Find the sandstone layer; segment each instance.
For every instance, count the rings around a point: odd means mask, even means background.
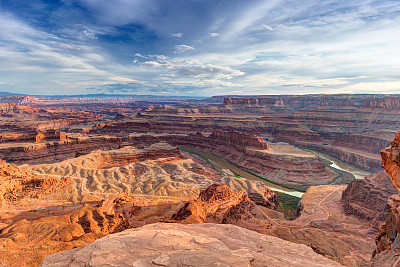
[[[358,179],[351,182],[343,192],[342,199],[347,214],[353,214],[365,220],[374,221],[376,225],[385,221],[387,217],[387,198],[397,192],[391,183],[389,177],[386,173],[382,172],[368,176],[364,179]]]
[[[392,183],[398,192],[397,194],[390,196],[387,202],[387,207],[389,215],[385,223],[384,223],[378,228],[379,232],[376,238],[376,249],[374,253],[373,264],[375,266],[398,266],[400,262],[400,194],[400,150],[399,146],[400,142],[400,131],[397,131],[395,138],[390,147],[389,147],[381,151],[382,159],[382,166],[389,175]]]
[[[135,229],[129,230],[100,239],[88,246],[51,255],[44,260],[41,266],[84,266],[88,264],[97,265],[107,264],[108,266],[155,266],[247,266],[321,266],[342,266],[313,252],[309,247],[288,242],[278,238],[264,235],[232,225],[200,224],[191,225],[169,224],[158,223]]]
[[[40,177],[63,177],[67,176],[74,180],[77,193],[76,199],[88,199],[126,192],[130,194],[140,194],[164,196],[197,196],[201,189],[206,187],[213,182],[213,174],[208,171],[198,164],[189,159],[183,159],[178,149],[165,143],[157,143],[143,149],[137,149],[128,146],[117,150],[101,151],[94,151],[87,155],[63,161],[59,163],[32,165],[24,165],[22,168]]]
[[[45,143],[23,143],[0,146],[0,156],[9,162],[34,164],[39,163],[52,163],[86,154],[97,149],[107,150],[130,146],[140,147],[158,142],[167,142],[176,146],[201,148],[224,158],[238,166],[258,174],[268,180],[288,187],[305,191],[310,185],[322,184],[341,183],[341,175],[324,165],[318,157],[311,153],[305,152],[293,147],[276,144],[270,149],[265,141],[256,135],[233,131],[224,131],[218,130],[207,136],[200,133],[192,134],[150,134],[132,134],[121,137],[79,137],[59,136],[64,140],[56,141],[49,141]],[[52,138],[50,134],[48,139]]]
[[[45,256],[54,253],[86,245],[101,237],[114,232],[118,232],[127,228],[129,224],[121,214],[115,213],[114,208],[117,208],[118,204],[127,198],[122,197],[113,197],[110,205],[98,207],[91,207],[86,205],[65,215],[55,216],[49,216],[34,220],[29,220],[23,219],[7,227],[1,229],[0,236],[0,262],[6,266],[38,266]]]

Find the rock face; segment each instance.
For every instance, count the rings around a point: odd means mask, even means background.
[[[390,196],[387,202],[387,207],[389,215],[385,223],[381,225],[378,229],[379,232],[376,238],[376,243],[377,247],[374,253],[373,262],[374,266],[398,266],[400,259],[400,197],[399,193],[394,195]],[[391,144],[391,146],[381,151],[382,161],[382,168],[383,166],[389,175],[392,183],[398,192],[400,193],[400,150],[399,146],[400,142],[400,131],[396,131],[395,139]]]
[[[254,203],[249,200],[248,195],[245,191],[233,192],[227,185],[219,184],[213,184],[199,194],[198,199],[186,203],[177,213],[173,215],[171,219],[184,223],[225,223],[231,217],[239,217],[235,214],[238,207],[248,207],[244,209],[250,210],[254,207]],[[266,199],[264,199],[263,203],[269,203],[269,206],[274,206],[278,204],[277,201],[275,203],[271,203]]]
[[[58,190],[71,184],[73,182],[67,176],[61,179],[53,178],[37,178],[33,177],[26,172],[17,167],[11,165],[3,161],[0,161],[0,209],[8,202],[17,202],[24,198],[39,198],[40,196],[52,193]]]
[[[30,114],[39,112],[39,110],[38,109],[27,106],[22,106],[18,105],[13,102],[9,102],[11,103],[0,103],[0,115],[5,116],[11,116],[15,113],[22,114]]]
[[[37,142],[50,141],[64,141],[69,140],[68,136],[64,133],[57,130],[55,130],[51,129],[53,130],[38,131],[35,137],[35,141]]]
[[[271,189],[267,188],[264,191],[259,193],[255,192],[249,193],[249,197],[255,204],[263,206],[268,208],[275,209],[279,204],[279,202],[276,195]]]
[[[400,220],[399,216],[400,212],[400,195],[393,195],[389,197],[387,203],[388,211],[389,215],[385,223],[381,225],[378,229],[379,233],[376,237],[376,249],[374,253],[372,261],[374,266],[378,267],[381,266],[398,266],[399,261],[400,257],[400,239],[399,234]]]
[[[390,181],[389,177],[386,173],[382,172],[368,176],[363,179],[358,179],[351,182],[344,191],[342,195],[342,200],[346,213],[355,215],[363,219],[371,221],[375,221],[374,225],[376,225],[385,221],[387,217],[387,210],[386,206],[388,197],[396,193],[396,191]]]
[[[262,140],[262,138],[258,137],[259,136],[253,134],[249,134],[237,131],[225,131],[217,130],[212,133],[209,137],[210,139],[219,140],[223,140],[229,146],[233,146],[240,149],[240,148],[251,147],[263,150],[268,149],[268,147],[267,143]]]
[[[362,106],[364,107],[362,108],[382,109],[392,111],[399,111],[400,109],[400,97],[396,96],[398,97],[386,97],[378,99],[369,99],[364,101]]]
[[[128,228],[128,222],[121,214],[115,213],[115,210],[121,202],[127,199],[123,196],[116,196],[101,207],[91,207],[86,205],[65,215],[57,216],[50,216],[35,220],[29,220],[24,219],[2,229],[0,233],[0,256],[1,262],[7,266],[38,266],[45,256],[54,253],[74,248],[74,247],[87,245],[97,239],[111,233],[118,232]],[[17,258],[19,263],[14,262]]]
[[[392,183],[398,192],[400,193],[400,131],[397,131],[395,136],[395,140],[391,143],[391,146],[383,150],[382,150],[381,154],[382,160],[382,166],[389,175]]]
[[[68,267],[92,265],[99,266],[105,263],[109,266],[119,266],[123,264],[127,266],[244,266],[332,266],[341,266],[341,265],[313,252],[309,247],[288,242],[278,238],[264,235],[232,225],[199,224],[189,225],[156,223],[135,229],[128,230],[97,240],[88,246],[58,253],[47,257],[42,263],[41,267],[53,266]]]
[[[295,109],[310,108],[317,108],[322,109],[326,108],[331,109],[355,109],[361,107],[364,97],[361,95],[306,95],[302,96],[286,96],[280,97],[270,96],[248,97],[233,97],[225,98],[223,105],[226,106],[251,107],[269,107],[275,109],[283,108],[297,110]]]

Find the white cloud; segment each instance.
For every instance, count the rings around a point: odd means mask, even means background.
[[[146,61],[138,64],[141,65],[139,66],[146,68],[158,68],[162,66],[163,65],[158,62],[154,61]]]
[[[94,32],[88,29],[84,29],[86,30],[83,30],[82,34],[83,32],[83,34],[86,38],[95,39],[97,38]]]
[[[214,32],[209,33],[209,35],[213,37],[217,37],[221,34]]]
[[[270,31],[271,31],[275,30],[270,26],[263,24],[261,26],[266,29]]]
[[[74,50],[80,50],[80,48],[75,46],[64,43],[56,42],[55,45],[61,48],[69,49]]]
[[[171,37],[180,38],[184,37],[183,36],[183,33],[179,32],[177,33],[171,34]]]
[[[233,69],[229,67],[212,64],[207,64],[195,59],[178,59],[167,59],[151,61],[146,61],[138,64],[142,67],[147,68],[158,68],[160,72],[158,77],[154,78],[153,81],[157,83],[153,86],[165,88],[163,87],[192,88],[211,88],[234,87],[241,87],[239,85],[229,81],[236,77],[244,75],[245,73],[239,70]],[[151,58],[155,56],[147,56]]]
[[[191,46],[185,45],[176,45],[175,47],[175,51],[173,52],[177,53],[181,53],[192,50],[195,50],[195,48]]]

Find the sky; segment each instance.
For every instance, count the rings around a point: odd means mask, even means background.
[[[95,93],[118,94],[203,96],[222,95],[256,95],[333,93],[400,93],[400,2],[387,0],[354,1],[306,0],[53,0],[0,0],[0,91],[31,94],[91,94]]]

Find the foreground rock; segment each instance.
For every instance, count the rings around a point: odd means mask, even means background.
[[[400,197],[399,193],[394,195],[390,196],[387,202],[387,206],[389,215],[385,223],[378,228],[379,232],[376,238],[376,249],[374,253],[373,264],[375,266],[398,266],[400,262]],[[382,159],[382,166],[390,176],[391,181],[398,192],[400,193],[400,131],[396,131],[395,139],[391,144],[391,146],[381,151]]]
[[[288,241],[309,246],[318,253],[347,266],[359,266],[369,261],[374,247],[374,236],[376,232],[369,233],[370,229],[369,222],[364,222],[353,216],[347,216],[340,201],[341,195],[346,186],[315,186],[310,188],[301,200],[302,209],[300,217],[293,221],[285,221],[280,213],[256,204],[250,194],[249,198],[245,191],[234,192],[225,185],[214,184],[202,191],[197,199],[186,203],[171,217],[172,221],[186,224],[203,223],[232,224],[264,234],[278,237]],[[269,203],[270,207],[275,204],[273,196],[270,195],[263,200]]]
[[[317,254],[309,247],[285,241],[281,239],[264,235],[232,225],[200,224],[190,225],[157,223],[134,229],[127,230],[98,240],[88,246],[67,251],[48,256],[42,263],[41,267],[54,266],[84,266],[88,265],[95,266],[216,266],[320,266],[342,266],[337,263]]]

